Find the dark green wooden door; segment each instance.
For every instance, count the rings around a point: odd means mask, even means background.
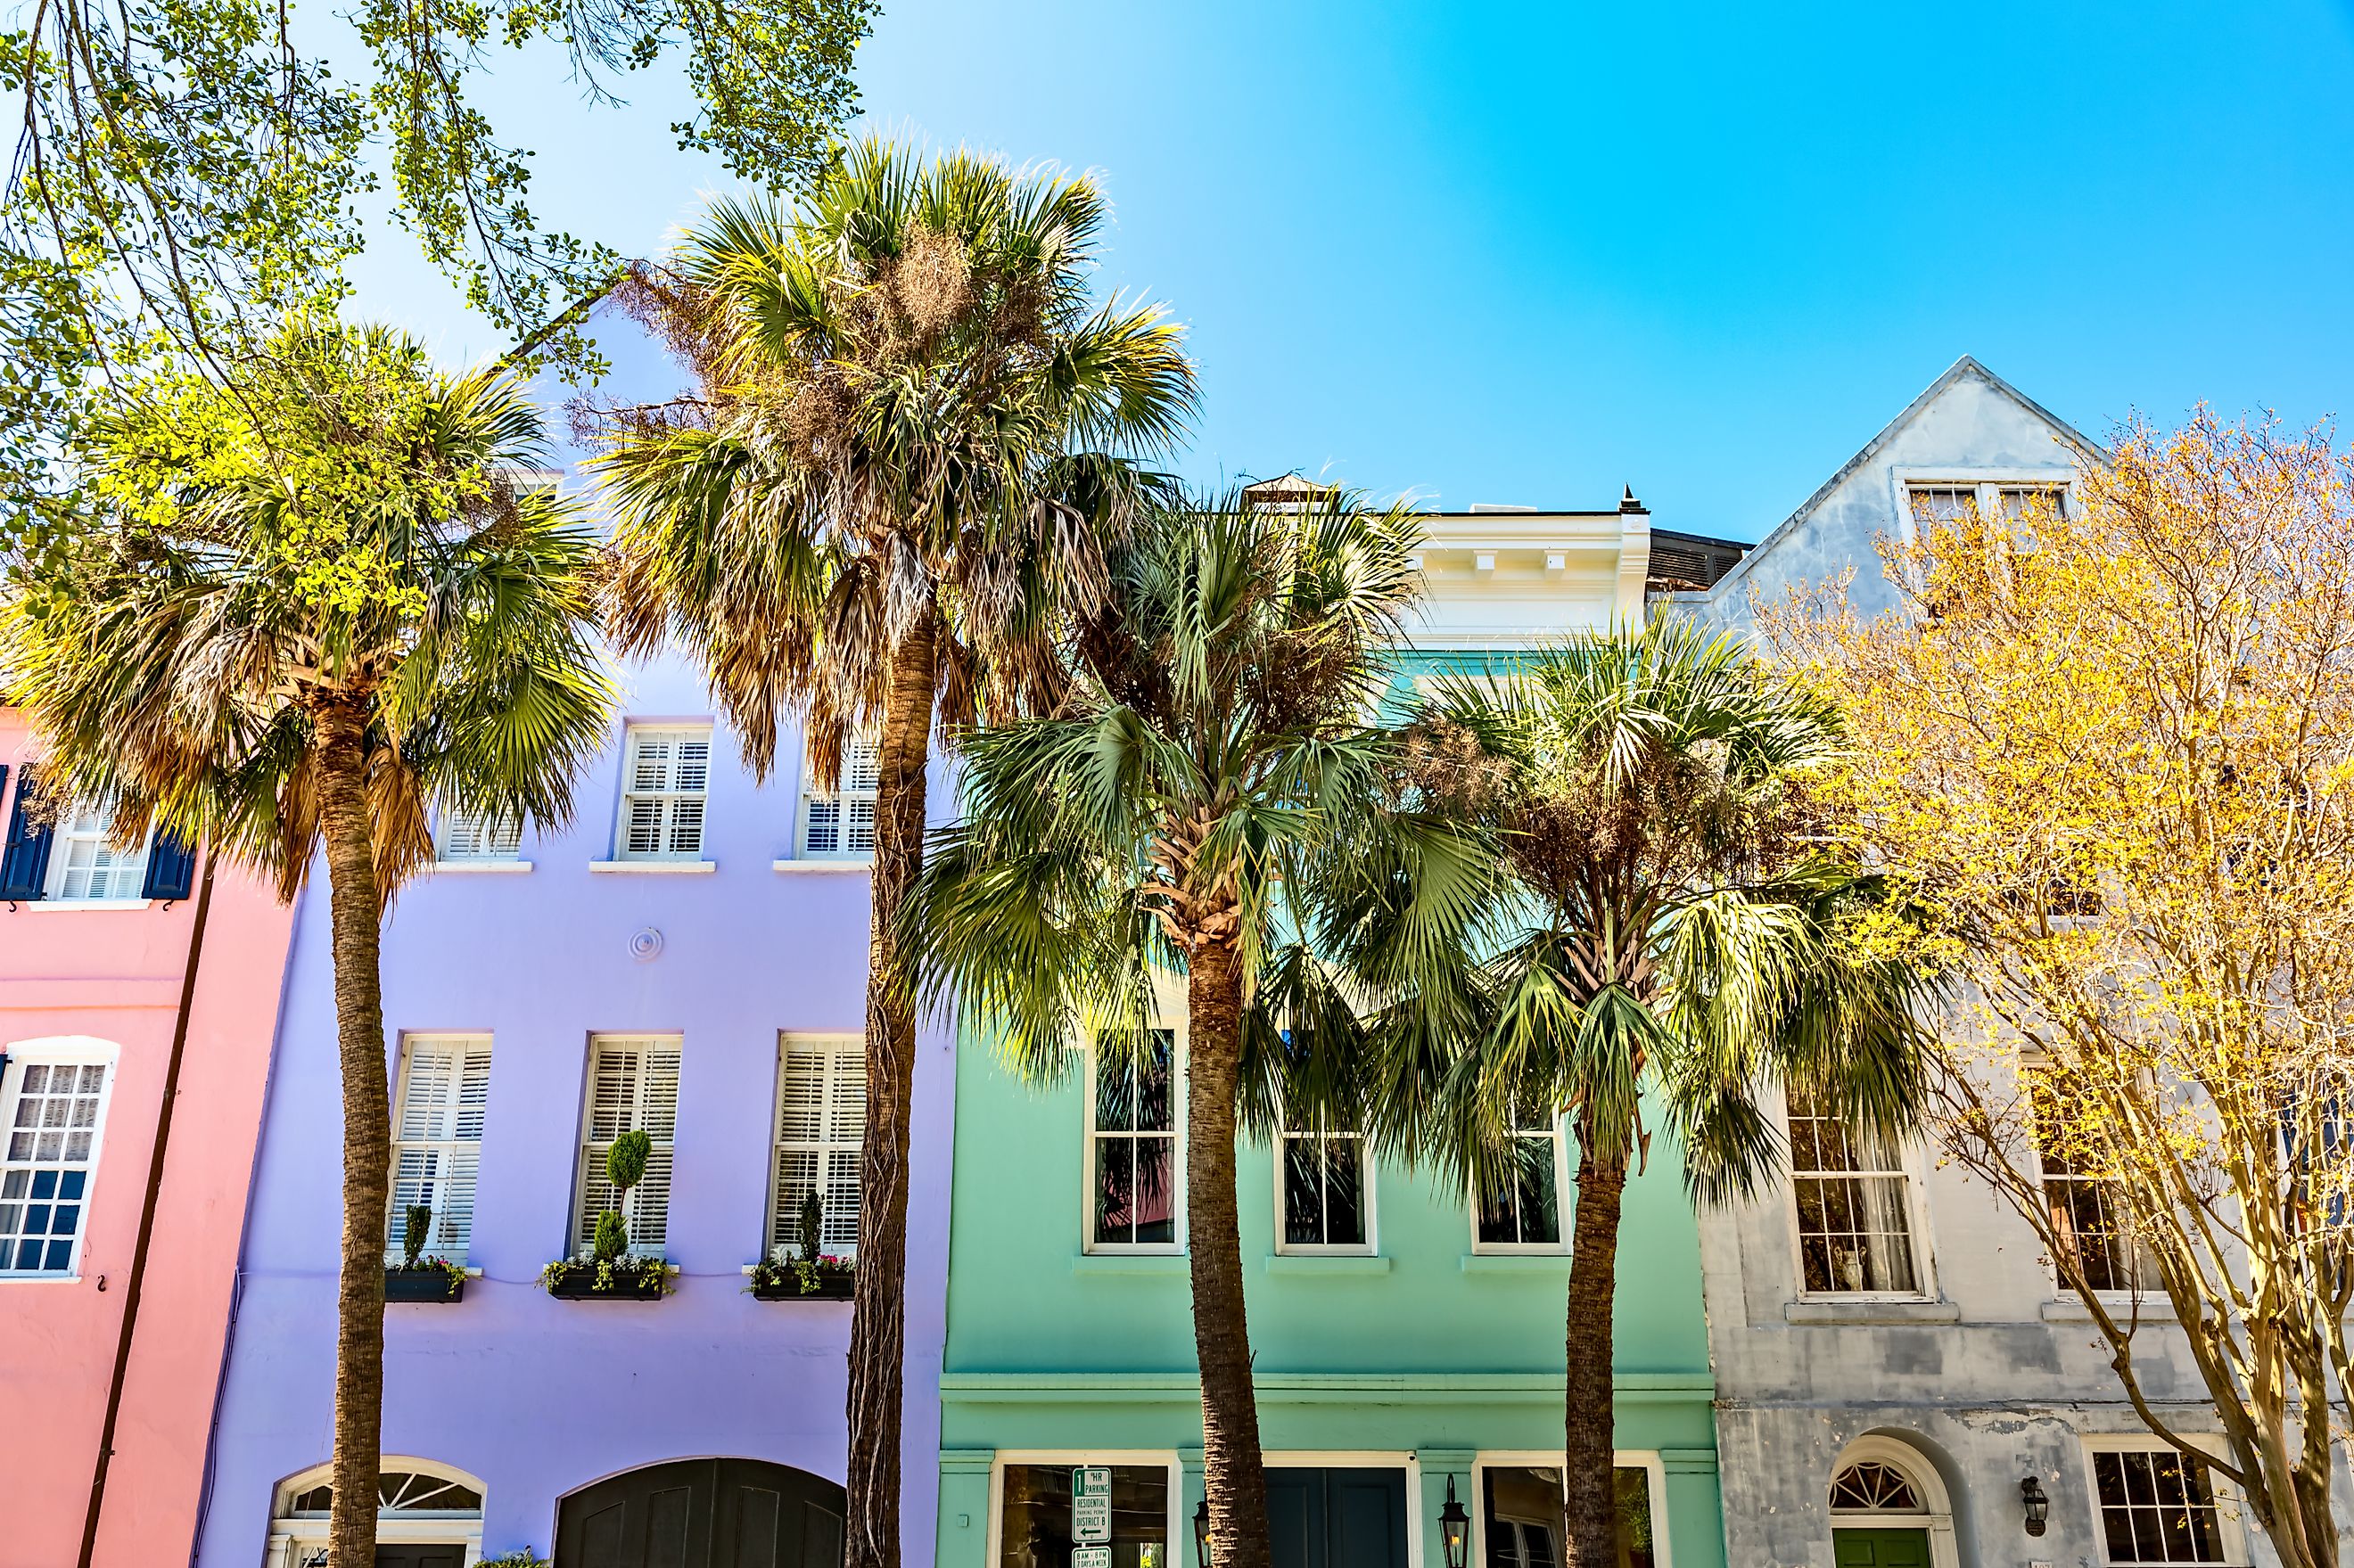
[[[375,1553],[375,1568],[461,1568],[466,1559],[464,1547],[454,1544],[415,1544],[380,1545]]]
[[[1405,1471],[1398,1468],[1275,1468],[1266,1471],[1273,1568],[1406,1568]]]
[[[813,1475],[767,1462],[733,1458],[680,1461],[626,1472],[567,1496],[560,1502],[555,1552],[556,1568],[838,1568],[843,1557],[844,1495],[842,1487]]]
[[[1834,1530],[1835,1563],[1838,1568],[1931,1568],[1928,1532],[1923,1529],[1844,1529]]]

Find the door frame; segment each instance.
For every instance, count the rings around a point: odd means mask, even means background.
[[[985,1563],[992,1566],[1001,1561],[1004,1467],[1010,1465],[1161,1467],[1168,1472],[1168,1513],[1166,1528],[1169,1552],[1173,1562],[1190,1561],[1192,1545],[1191,1520],[1184,1514],[1184,1475],[1175,1449],[997,1449],[993,1454],[990,1475]]]
[[[1471,1562],[1485,1563],[1488,1546],[1485,1537],[1485,1470],[1490,1467],[1549,1467],[1566,1470],[1564,1450],[1479,1449],[1475,1454],[1472,1466],[1472,1497],[1463,1500],[1471,1516]],[[1613,1450],[1613,1468],[1640,1468],[1645,1471],[1659,1568],[1674,1568],[1675,1559],[1667,1510],[1664,1463],[1656,1450]]]
[[[1407,1568],[1424,1568],[1424,1527],[1420,1461],[1413,1450],[1262,1450],[1265,1468],[1334,1468],[1401,1469],[1405,1477]]]
[[[1861,1529],[1924,1529],[1928,1534],[1932,1568],[1959,1568],[1960,1563],[1951,1499],[1942,1474],[1922,1451],[1896,1436],[1871,1434],[1851,1440],[1840,1449],[1820,1478],[1818,1497],[1826,1498],[1832,1480],[1848,1466],[1861,1462],[1879,1462],[1898,1468],[1911,1481],[1924,1504],[1922,1512],[1872,1511],[1826,1509],[1829,1531],[1843,1526]]]

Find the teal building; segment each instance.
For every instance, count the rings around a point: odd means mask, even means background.
[[[1286,1568],[1445,1568],[1438,1521],[1451,1488],[1471,1516],[1472,1563],[1545,1568],[1562,1561],[1554,1514],[1561,1483],[1565,1290],[1572,1221],[1567,1152],[1558,1123],[1525,1134],[1553,1153],[1551,1183],[1490,1199],[1366,1158],[1350,1138],[1299,1134],[1239,1150],[1241,1237],[1278,1563]],[[1171,1058],[1160,1070],[1102,1075],[1083,1052],[1051,1090],[1023,1083],[982,1047],[959,1051],[938,1509],[938,1568],[1074,1568],[1072,1494],[1109,1479],[1113,1568],[1193,1568],[1202,1481],[1202,1434],[1182,1215],[1183,1007],[1175,1005]],[[1712,1385],[1697,1232],[1675,1151],[1662,1141],[1626,1199],[1616,1331],[1617,1468],[1629,1525],[1620,1551],[1625,1568],[1723,1568]],[[1526,646],[1547,634],[1640,615],[1652,543],[1649,515],[1631,494],[1614,511],[1570,514],[1500,507],[1430,515],[1423,567],[1431,594],[1413,637],[1419,667]]]

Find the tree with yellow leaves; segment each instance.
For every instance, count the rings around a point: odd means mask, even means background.
[[[1829,790],[1833,829],[1872,862],[1915,884],[1948,950],[1923,958],[1961,965],[1971,998],[1944,1029],[1935,1118],[1943,1153],[1988,1186],[2036,1233],[2063,1287],[2083,1299],[2136,1412],[2189,1460],[2202,1491],[2224,1478],[2290,1568],[2337,1564],[2331,1444],[2349,1416],[2354,1114],[2354,460],[2322,432],[2223,423],[2202,410],[2177,432],[2129,425],[2108,453],[2088,452],[2076,503],[2005,518],[1923,519],[1914,539],[1882,546],[1903,608],[1864,623],[1829,594],[1764,609],[1766,635],[1849,714],[1853,746]],[[2212,1404],[2222,1442],[2204,1446],[2154,1409],[2137,1371],[2177,1323]],[[2178,1528],[2195,1536],[2212,1516],[2190,1509]]]

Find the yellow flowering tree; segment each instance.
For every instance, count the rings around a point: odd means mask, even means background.
[[[1988,1186],[2036,1232],[2062,1287],[2083,1300],[2136,1412],[2189,1460],[2200,1492],[2228,1478],[2286,1565],[2336,1564],[2331,1443],[2349,1413],[2348,1308],[2354,1295],[2348,1118],[2354,1114],[2354,461],[2324,433],[2224,423],[2201,411],[2179,431],[2129,425],[2110,453],[2087,453],[2077,503],[2018,517],[1924,522],[1913,541],[1882,546],[1904,607],[1869,623],[1848,615],[1837,591],[1764,609],[1766,634],[1850,715],[1853,746],[1829,791],[1834,832],[1920,890],[1972,998],[1944,1033],[1935,1119],[1944,1154]],[[2204,1446],[2152,1406],[2139,1372],[2178,1325],[2211,1404],[2221,1442]],[[2179,1530],[2212,1528],[2194,1509]]]

